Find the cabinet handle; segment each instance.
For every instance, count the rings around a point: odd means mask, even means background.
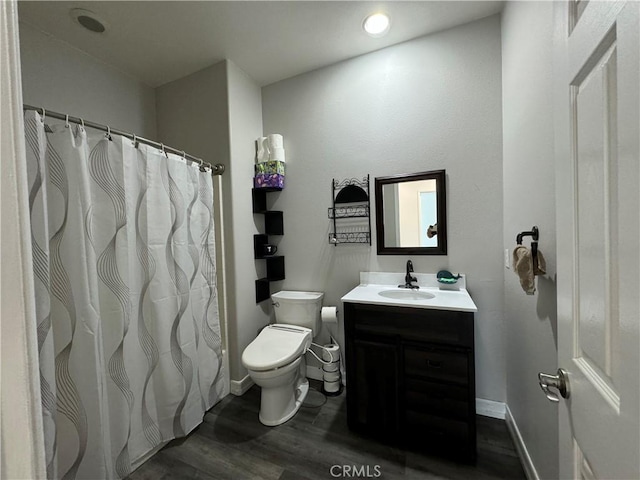
[[[429,359],[427,359],[427,365],[428,367],[438,369],[442,367],[442,362],[438,361],[433,361]]]

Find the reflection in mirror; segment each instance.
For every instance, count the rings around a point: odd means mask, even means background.
[[[375,178],[376,201],[377,243],[378,254],[446,254],[445,170],[407,175],[399,175],[388,177]]]

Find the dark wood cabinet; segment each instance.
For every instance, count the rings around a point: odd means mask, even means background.
[[[413,449],[432,451],[472,461],[476,456],[474,337],[474,313],[350,303],[344,303],[348,425],[352,430]]]
[[[398,427],[398,399],[396,393],[398,386],[397,370],[399,363],[397,348],[395,344],[382,341],[356,339],[353,343],[353,351],[355,359],[354,365],[355,369],[352,377],[355,383],[355,388],[360,394],[359,408],[354,412],[356,420],[359,424],[379,426],[382,431],[396,432]]]

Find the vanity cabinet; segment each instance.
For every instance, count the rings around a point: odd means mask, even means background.
[[[473,461],[476,455],[474,338],[474,312],[463,312],[368,304],[344,303],[347,386],[347,412],[349,429],[413,449],[435,451]]]

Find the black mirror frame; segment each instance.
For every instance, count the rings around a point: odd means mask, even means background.
[[[447,255],[447,227],[446,196],[446,177],[445,170],[437,170],[412,174],[405,174],[375,178],[376,229],[376,233],[377,255]],[[437,195],[438,245],[435,247],[388,247],[384,245],[383,197],[382,189],[384,185],[421,180],[429,180],[435,178],[437,185]]]

